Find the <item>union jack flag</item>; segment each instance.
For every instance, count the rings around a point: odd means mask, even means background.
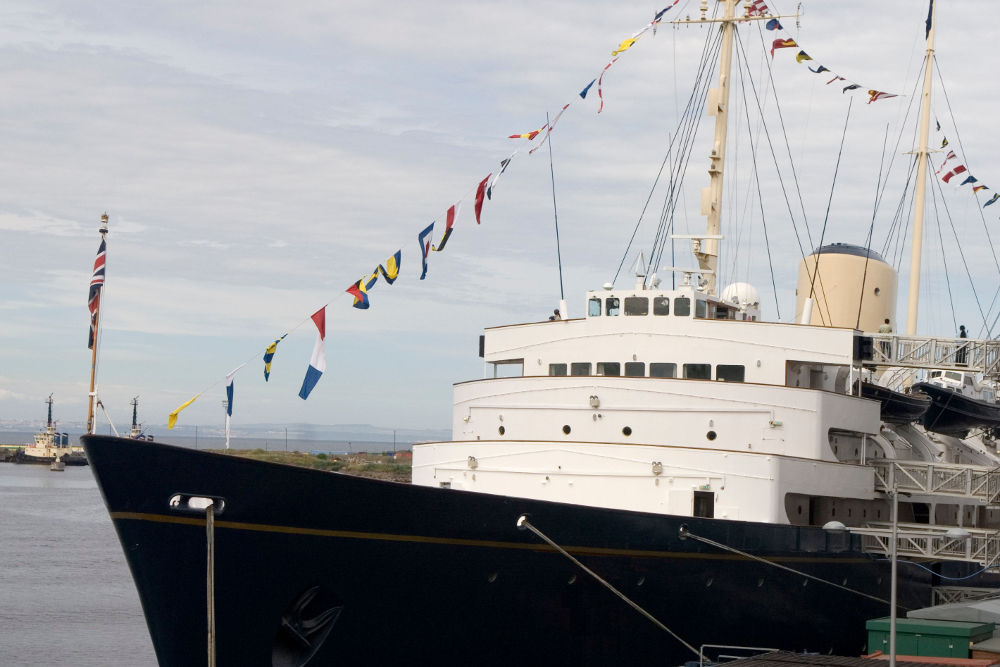
[[[91,315],[90,328],[88,340],[88,348],[93,349],[95,343],[94,339],[100,300],[100,295],[105,279],[106,251],[106,243],[103,237],[95,259],[93,275],[90,283],[88,303],[88,307]]]

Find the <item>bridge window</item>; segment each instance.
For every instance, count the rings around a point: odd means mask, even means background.
[[[601,314],[601,299],[598,297],[592,297],[589,301],[589,307],[588,312],[589,316],[594,317],[599,317]]]
[[[645,362],[625,362],[625,376],[630,377],[645,377]]]
[[[716,379],[720,381],[737,382],[744,382],[745,374],[745,367],[742,365],[725,365],[721,364],[716,366]]]
[[[570,370],[572,376],[587,376],[591,375],[591,362],[572,362]]]
[[[683,367],[684,378],[691,379],[698,379],[711,380],[711,364],[684,364]]]
[[[677,365],[674,363],[650,363],[649,368],[649,377],[666,378],[675,378],[676,376]]]
[[[648,298],[644,297],[625,297],[625,315],[630,316],[644,316],[648,315]]]
[[[611,316],[615,316],[619,315],[620,307],[620,302],[619,298],[615,297],[609,297],[605,299],[605,309],[606,315]]]
[[[696,305],[695,318],[706,318],[707,316],[708,306],[706,301],[700,299],[696,301]]]
[[[555,363],[553,364],[549,364],[549,376],[567,376],[567,363]]]
[[[621,364],[618,362],[597,362],[597,376],[621,376]]]
[[[686,297],[677,297],[674,301],[674,316],[686,317],[690,316],[690,298]]]
[[[663,296],[653,297],[653,309],[654,315],[661,316],[670,314],[670,298]]]

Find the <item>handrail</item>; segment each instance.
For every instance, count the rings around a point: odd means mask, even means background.
[[[873,357],[869,364],[881,366],[893,366],[923,369],[954,369],[980,373],[990,378],[1000,377],[1000,340],[991,340],[952,338],[941,338],[872,333],[873,347]]]

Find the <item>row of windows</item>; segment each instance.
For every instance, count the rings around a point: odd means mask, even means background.
[[[592,362],[573,362],[569,364],[563,363],[549,363],[549,376],[622,376],[624,366],[624,377],[646,377],[646,362],[596,362],[596,374]],[[743,382],[745,378],[745,367],[741,365],[732,365],[720,364],[715,367],[715,379],[720,381]],[[712,364],[687,363],[682,365],[682,377],[688,379],[712,380]],[[648,364],[648,377],[657,378],[676,378],[678,367],[677,363],[665,363],[653,362]]]
[[[618,316],[621,312],[621,299],[617,297],[590,297],[588,312],[590,317],[598,317],[602,315],[602,305],[604,314],[608,316]],[[735,319],[735,310],[716,304],[709,304],[706,300],[698,299],[695,303],[695,318]],[[649,297],[630,296],[624,298],[624,315],[629,316],[645,316],[649,314]],[[653,314],[657,316],[663,316],[670,315],[671,307],[671,298],[666,296],[658,296],[652,298]],[[675,316],[686,317],[691,316],[691,299],[687,297],[674,297],[673,302],[673,311]]]

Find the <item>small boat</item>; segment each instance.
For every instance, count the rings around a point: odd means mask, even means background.
[[[922,425],[929,431],[964,439],[973,429],[991,429],[1000,427],[1000,405],[996,401],[992,387],[977,383],[971,373],[953,370],[932,372],[928,381],[914,384],[914,389],[924,393],[931,399],[932,404],[922,418]]]
[[[931,405],[931,400],[927,395],[919,393],[903,393],[869,382],[861,382],[861,395],[866,398],[879,401],[881,405],[880,412],[882,421],[895,424],[905,424],[914,422],[920,419]]]
[[[87,465],[87,459],[82,447],[78,446],[74,447],[69,444],[69,434],[57,432],[57,425],[52,415],[53,398],[51,394],[46,401],[48,408],[48,416],[45,429],[34,435],[34,445],[26,445],[15,454],[14,462],[25,464],[53,464],[58,461],[63,465]]]

